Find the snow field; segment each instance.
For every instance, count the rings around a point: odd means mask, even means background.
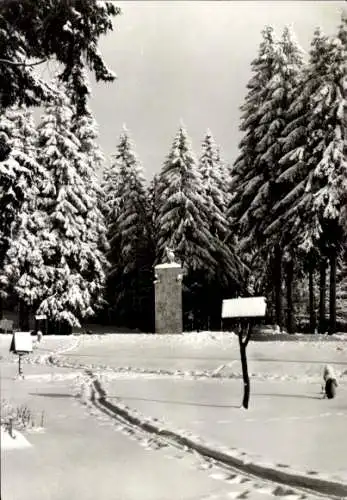
[[[214,377],[219,378],[241,378],[242,374],[237,337],[230,333],[207,333],[176,335],[148,335],[118,334],[82,338],[78,348],[68,354],[63,361],[73,367],[86,367],[118,372],[120,377],[132,377],[136,374],[143,377],[164,376],[172,376],[194,378]],[[296,380],[301,383],[321,383],[323,368],[326,363],[332,363],[341,383],[346,377],[347,368],[346,355],[347,343],[343,340],[325,342],[321,340],[316,342],[312,341],[288,342],[250,342],[248,349],[249,372],[252,377],[261,380]]]
[[[193,434],[191,426],[186,425],[190,418],[184,418],[183,428],[178,425],[178,421],[173,416],[174,412],[169,400],[161,401],[166,404],[166,412],[162,413],[163,407],[158,412],[154,413],[152,407],[147,406],[143,412],[143,406],[139,412],[139,407],[136,403],[136,398],[130,398],[131,409],[122,402],[123,396],[118,389],[116,399],[112,398],[112,393],[108,387],[106,402],[110,402],[111,406],[102,399],[99,403],[101,407],[107,407],[108,411],[115,414],[119,418],[127,420],[145,430],[152,428],[152,432],[168,435],[170,440],[188,443],[182,447],[188,451],[192,449],[203,450],[213,457],[219,457],[223,455],[228,462],[249,472],[253,470],[262,477],[282,479],[297,487],[304,481],[306,487],[321,490],[328,487],[332,491],[342,491],[347,492],[347,476],[345,484],[342,477],[335,475],[323,474],[318,471],[305,470],[301,467],[295,467],[274,462],[265,461],[263,456],[247,453],[237,448],[226,447],[221,445],[222,440],[211,440],[211,434],[203,432],[198,436]],[[154,415],[165,414],[166,419],[153,418]],[[166,387],[166,394],[172,394],[172,387]],[[103,388],[99,388],[99,394],[102,398],[105,393]],[[247,433],[237,429],[244,439]],[[152,418],[145,418],[144,415],[152,414]],[[261,435],[258,427],[257,433]],[[128,398],[124,397],[126,403]],[[227,432],[231,432],[229,427]]]
[[[25,433],[32,447],[22,451],[3,449],[4,459],[2,491],[5,497],[20,500],[60,500],[64,498],[76,498],[108,500],[113,497],[129,500],[172,500],[172,491],[182,500],[209,498],[216,494],[220,498],[227,498],[231,492],[241,495],[253,485],[249,481],[246,486],[241,481],[230,484],[227,479],[230,475],[221,476],[219,468],[209,464],[209,473],[202,465],[209,462],[194,457],[179,449],[163,445],[153,436],[144,433],[138,434],[124,423],[109,418],[98,410],[86,399],[84,409],[74,397],[79,386],[90,385],[90,379],[83,372],[74,382],[25,379],[17,388],[17,401],[29,399],[32,406],[38,405],[44,408],[47,415],[46,430],[42,433]],[[7,394],[13,394],[14,381],[6,380]],[[36,366],[31,368],[43,370],[46,366]],[[274,499],[270,493],[264,500]],[[21,481],[17,479],[20,471]]]
[[[256,407],[247,412],[238,410],[238,418],[220,415],[216,419],[216,402],[213,397],[226,395],[225,399],[230,407],[230,391],[228,385],[234,384],[233,392],[238,406],[242,387],[240,380],[214,379],[212,371],[205,373],[205,381],[193,374],[189,378],[183,366],[179,377],[168,374],[164,378],[159,368],[158,374],[148,374],[145,367],[141,377],[131,365],[126,373],[116,373],[112,365],[105,371],[103,363],[117,357],[120,362],[131,352],[134,368],[140,359],[149,361],[159,353],[167,363],[170,374],[170,366],[181,355],[181,365],[190,360],[211,358],[215,365],[214,372],[227,368],[218,364],[222,355],[229,357],[228,350],[233,349],[234,354],[238,356],[238,346],[233,336],[207,333],[202,335],[162,336],[116,335],[79,337],[79,346],[64,355],[51,357],[54,363],[61,364],[70,363],[70,368],[79,363],[79,368],[91,368],[113,402],[115,393],[117,405],[129,412],[135,412],[143,421],[158,422],[162,428],[173,429],[181,435],[200,440],[204,438],[217,449],[222,449],[227,435],[230,440],[232,456],[241,458],[245,463],[264,462],[271,468],[288,469],[288,463],[299,463],[294,461],[286,462],[276,448],[276,439],[271,438],[266,442],[275,444],[265,459],[261,449],[253,449],[264,446],[264,428],[273,429],[278,426],[277,432],[279,436],[301,436],[300,430],[292,426],[299,424],[307,437],[307,429],[313,429],[320,439],[316,444],[323,447],[334,439],[330,433],[325,442],[321,432],[326,426],[321,422],[329,420],[335,436],[338,426],[335,419],[343,421],[344,409],[338,408],[320,411],[318,405],[310,412],[310,404],[320,405],[322,401],[319,394],[320,386],[312,387],[305,391],[306,383],[299,386],[290,379],[285,382],[279,370],[283,371],[286,359],[295,365],[306,367],[301,382],[308,382],[307,366],[316,365],[320,367],[324,361],[345,366],[345,342],[300,342],[250,343],[248,352],[250,365],[255,356],[258,363],[269,364],[271,358],[280,381],[276,382],[252,380],[252,400],[256,401]],[[90,400],[93,396],[88,378],[84,373],[74,376],[75,394],[91,409]],[[325,477],[339,481],[344,481],[336,460],[332,462],[327,455],[327,459],[334,468]],[[258,442],[251,437],[251,447],[245,445],[244,436],[250,436],[251,425],[258,436]],[[291,453],[296,453],[295,440],[288,438]],[[143,401],[143,406],[138,402],[145,397],[158,400],[156,404]],[[301,408],[299,415],[287,413],[295,403],[295,408]],[[325,478],[318,470],[311,469],[311,475]],[[289,424],[293,427],[291,433],[280,429]],[[159,400],[162,395],[170,395],[161,405]],[[182,405],[175,403],[175,394],[181,398]],[[189,383],[191,387],[186,395],[183,387]],[[238,432],[231,435],[229,430],[237,428]],[[340,404],[342,398],[336,398],[333,403]],[[264,389],[259,393],[259,384],[263,384]],[[162,386],[159,396],[154,393]],[[345,393],[343,379],[341,390]],[[208,383],[212,388],[206,392]],[[95,362],[89,366],[90,358]],[[312,455],[319,455],[311,449]],[[300,463],[296,470],[302,470]],[[310,452],[309,447],[300,443]],[[244,430],[239,430],[242,422]],[[130,404],[131,408],[120,401]],[[210,405],[211,411],[206,410]],[[272,390],[278,388],[277,393]]]

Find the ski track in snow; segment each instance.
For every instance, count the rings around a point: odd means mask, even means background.
[[[258,499],[258,495],[264,495],[263,499],[280,497],[284,500],[313,500],[327,496],[325,495],[317,495],[295,488],[275,483],[271,481],[236,471],[231,474],[232,468],[227,468],[213,460],[203,456],[185,446],[180,446],[170,440],[164,438],[160,435],[150,434],[138,426],[132,424],[111,412],[100,408],[95,397],[95,390],[89,386],[89,397],[83,401],[89,412],[102,422],[100,425],[113,425],[116,431],[122,432],[130,438],[139,441],[141,446],[148,450],[156,450],[166,447],[170,450],[177,446],[178,452],[173,456],[171,451],[166,455],[167,459],[180,459],[191,453],[195,459],[191,466],[208,471],[210,478],[238,486],[228,493],[226,498],[225,493],[204,497],[207,500],[223,500],[231,495],[232,498]],[[140,420],[141,424],[148,423],[156,424],[161,430],[168,429],[185,438],[201,440],[192,434],[181,429],[173,429],[156,419],[146,418],[137,411],[131,409],[123,403],[117,403],[117,407]],[[252,459],[244,452],[236,450],[224,449],[227,453],[243,459],[244,463],[252,463]],[[281,468],[287,471],[291,469],[287,465],[267,463],[266,466],[277,470]],[[98,380],[98,375],[89,372],[89,382]],[[319,476],[319,472],[311,471],[305,474]],[[88,374],[83,383],[88,385]],[[338,498],[330,494],[328,498]],[[214,449],[221,448],[215,444]]]

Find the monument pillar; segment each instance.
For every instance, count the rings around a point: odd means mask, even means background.
[[[182,269],[180,264],[173,262],[162,264],[155,266],[155,279],[154,283],[155,287],[155,332],[159,334],[171,333],[178,334],[182,334]]]

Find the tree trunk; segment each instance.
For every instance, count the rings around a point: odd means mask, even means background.
[[[1,296],[0,297],[0,320],[3,319],[3,300]]]
[[[319,333],[323,334],[326,329],[326,316],[325,318],[326,310],[326,271],[327,265],[326,261],[323,257],[320,262],[320,284],[319,282],[320,290],[319,315]]]
[[[337,330],[336,319],[336,269],[337,265],[336,260],[336,253],[333,251],[330,256],[330,281],[329,286],[330,284],[329,297],[329,334],[335,334]]]
[[[281,328],[283,325],[283,312],[282,289],[282,252],[280,247],[276,245],[274,260],[274,274],[275,296],[275,310],[276,322]]]
[[[18,318],[19,325],[19,329],[23,331],[28,331],[29,329],[29,309],[23,300],[19,299],[19,320]]]
[[[287,262],[286,271],[286,295],[287,309],[286,326],[288,333],[294,333],[295,329],[294,323],[293,308],[293,286],[294,264],[292,259]]]
[[[249,406],[250,392],[250,381],[248,371],[247,359],[246,350],[250,337],[251,333],[251,326],[252,325],[248,324],[248,328],[241,325],[238,335],[239,341],[241,362],[243,378],[244,388],[244,393],[243,397],[242,406],[247,410]]]
[[[314,333],[316,328],[316,317],[315,310],[314,289],[314,281],[313,276],[314,270],[313,266],[310,266],[309,269],[309,312],[310,324],[309,329],[310,327],[310,333]]]

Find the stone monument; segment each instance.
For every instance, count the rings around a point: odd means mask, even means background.
[[[155,332],[159,334],[172,333],[178,334],[182,333],[182,268],[180,264],[175,261],[175,256],[172,249],[166,247],[166,253],[168,262],[155,266],[155,279],[154,283],[155,287]]]

